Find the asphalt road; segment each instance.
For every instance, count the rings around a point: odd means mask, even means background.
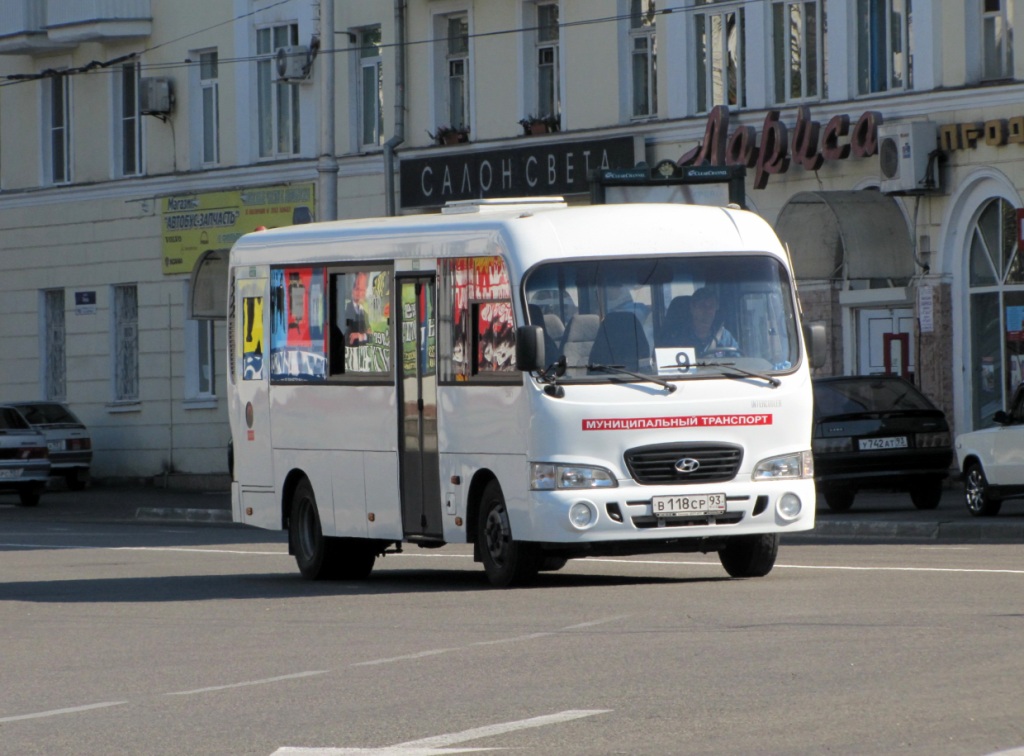
[[[121,517],[80,509],[88,496],[54,493],[31,511],[0,497],[0,625],[3,629],[3,683],[0,687],[0,754],[225,754],[446,753],[496,749],[535,754],[813,754],[826,753],[988,754],[1024,745],[1020,695],[1023,673],[1024,571],[1019,542],[973,542],[942,538],[807,537],[784,542],[775,570],[763,580],[729,581],[713,554],[575,561],[526,590],[491,590],[466,545],[387,556],[365,583],[309,583],[299,577],[281,535],[215,522],[187,521],[182,503],[213,502],[218,495],[172,495],[146,490],[125,495]],[[861,513],[865,521],[904,516],[897,504]],[[156,516],[177,509],[179,520]],[[117,498],[94,488],[88,495]],[[1008,524],[1021,517],[1007,508]]]

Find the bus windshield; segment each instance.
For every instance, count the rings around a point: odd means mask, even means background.
[[[564,355],[566,364],[565,380],[617,380],[623,377],[609,367],[667,379],[719,376],[737,371],[786,372],[798,363],[797,320],[789,278],[781,261],[769,255],[715,255],[564,261],[541,264],[528,273],[522,286],[530,323],[544,327],[546,362],[553,363]]]

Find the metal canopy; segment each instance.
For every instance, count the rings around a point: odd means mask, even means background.
[[[875,191],[836,191],[804,192],[794,195],[783,208],[776,223],[776,231],[782,241],[789,245],[796,277],[800,280],[831,279],[907,279],[914,275],[914,259],[912,241],[906,220],[898,204],[893,198]]]
[[[226,318],[228,263],[229,249],[208,250],[199,257],[191,273],[190,288],[189,317],[198,320],[221,320]]]

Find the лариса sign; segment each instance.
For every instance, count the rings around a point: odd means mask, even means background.
[[[824,127],[812,119],[807,105],[797,108],[797,120],[790,139],[788,127],[780,120],[780,110],[768,110],[759,136],[754,126],[738,126],[729,134],[729,109],[725,106],[716,106],[709,114],[702,143],[679,158],[678,165],[743,165],[754,170],[754,189],[765,189],[771,175],[786,173],[793,161],[810,170],[817,170],[827,160],[843,160],[849,157],[867,157],[877,153],[878,143],[877,130],[883,119],[879,112],[865,111],[852,126],[849,115],[833,116]]]

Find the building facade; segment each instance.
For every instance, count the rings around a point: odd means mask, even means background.
[[[0,302],[0,399],[56,398],[67,402],[93,429],[96,477],[223,472],[227,469],[222,257],[238,235],[263,227],[317,220],[436,211],[446,201],[480,197],[562,195],[572,204],[602,201],[739,201],[772,223],[792,251],[805,318],[826,324],[831,338],[826,374],[898,372],[910,378],[944,409],[958,432],[986,425],[1024,373],[1024,267],[1018,259],[1024,174],[1024,61],[1014,53],[1013,27],[1020,0],[597,0],[231,0],[222,4],[180,0],[0,0]],[[741,174],[739,198],[706,179]]]

